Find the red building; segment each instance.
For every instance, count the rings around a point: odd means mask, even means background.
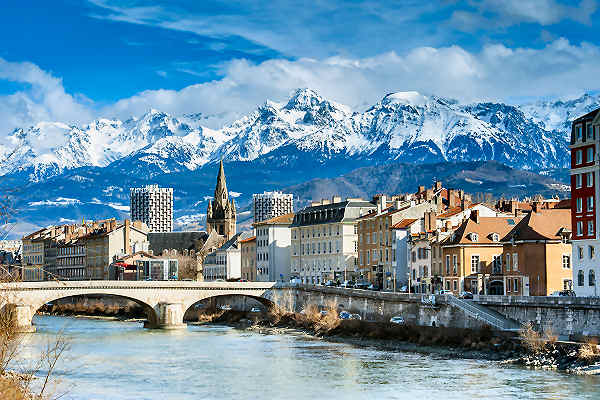
[[[600,196],[600,187],[598,183],[600,167],[599,159],[600,147],[600,108],[578,118],[573,121],[570,145],[571,153],[571,199],[573,282],[574,289],[578,295],[589,296],[598,296],[595,277],[599,271],[600,254],[596,254],[600,249],[598,230],[599,223],[597,209]]]

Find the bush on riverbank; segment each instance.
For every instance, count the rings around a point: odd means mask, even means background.
[[[51,315],[65,315],[69,316],[74,315],[100,316],[117,317],[130,319],[137,318],[145,318],[146,314],[142,306],[136,304],[118,305],[117,304],[107,305],[101,302],[87,303],[89,302],[81,302],[46,305],[42,306],[39,311],[43,313],[47,313]]]

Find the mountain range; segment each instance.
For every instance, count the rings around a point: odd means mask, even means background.
[[[462,104],[455,100],[412,92],[390,93],[362,112],[324,98],[311,89],[298,89],[283,103],[267,101],[250,114],[218,130],[202,127],[201,113],[175,117],[153,109],[143,116],[122,121],[102,118],[80,127],[57,122],[45,122],[13,131],[0,147],[2,188],[10,188],[22,230],[54,222],[128,214],[128,187],[152,183],[174,187],[176,214],[180,227],[200,222],[206,207],[206,199],[213,191],[218,161],[224,159],[229,185],[243,212],[252,194],[263,190],[284,189],[295,192],[301,202],[336,188],[343,192],[341,183],[352,171],[373,168],[368,174],[401,169],[403,173],[390,180],[382,179],[378,187],[366,185],[358,191],[365,196],[377,191],[397,191],[414,176],[430,179],[435,175],[455,179],[443,171],[463,172],[463,184],[474,181],[473,191],[487,190],[498,195],[524,195],[536,192],[564,192],[569,158],[568,143],[571,119],[600,107],[600,95],[590,94],[571,100],[542,101],[518,106],[500,103]],[[531,171],[524,183],[504,184],[488,179],[470,179],[467,172],[480,168],[495,170],[505,178],[521,174],[520,170]],[[511,167],[502,170],[498,163]]]

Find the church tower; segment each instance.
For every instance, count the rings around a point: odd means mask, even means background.
[[[213,230],[218,234],[224,236],[228,240],[236,234],[236,207],[233,199],[229,200],[223,164],[222,159],[220,162],[215,191],[213,201],[209,200],[207,211],[207,221],[206,230],[209,235]]]

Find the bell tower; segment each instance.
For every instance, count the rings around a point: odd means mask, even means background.
[[[209,201],[207,209],[207,221],[206,230],[209,235],[213,230],[218,234],[223,236],[228,240],[236,234],[236,208],[233,199],[229,200],[223,163],[221,159],[219,166],[219,170],[214,195],[214,199]]]

